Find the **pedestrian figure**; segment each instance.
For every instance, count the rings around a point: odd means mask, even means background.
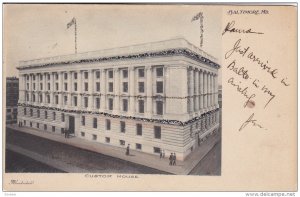
[[[161,149],[160,154],[160,159],[161,159],[163,154]]]
[[[162,150],[162,157],[165,158],[165,152],[166,151]]]
[[[126,149],[126,155],[127,155],[131,154],[129,152],[129,148],[130,144],[129,143]]]
[[[64,130],[65,138],[68,138],[68,129],[66,129]]]
[[[169,159],[169,165],[172,165],[173,163],[173,153],[171,153]]]
[[[176,165],[176,153],[174,153],[173,156],[173,161],[172,165]]]

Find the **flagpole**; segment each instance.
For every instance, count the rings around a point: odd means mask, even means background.
[[[75,19],[75,54],[77,54],[77,22]]]

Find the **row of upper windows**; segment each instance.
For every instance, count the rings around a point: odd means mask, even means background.
[[[159,115],[163,115],[164,111],[164,105],[163,101],[157,100],[159,101],[155,101],[156,107],[156,114]],[[138,107],[137,112],[142,114],[145,113],[145,101],[143,100],[138,100]],[[121,105],[122,109],[120,109],[124,112],[128,112],[128,99],[122,99],[122,103]],[[114,100],[113,98],[109,98],[108,101],[108,110],[113,110],[114,108]],[[77,107],[78,105],[78,97],[76,96],[72,96],[72,99],[71,106]],[[100,98],[98,97],[97,96],[94,100],[95,107],[96,109],[100,109]],[[89,106],[88,97],[83,97],[83,106],[84,108],[88,108]],[[63,105],[68,105],[68,96],[63,96]],[[59,97],[60,96],[56,95],[54,97],[54,104],[58,105],[59,103]],[[51,95],[46,95],[46,103],[51,103],[50,96]],[[43,98],[41,94],[39,97],[39,102],[43,102]],[[36,100],[35,95],[32,95],[32,101],[35,102],[36,102]],[[27,93],[26,100],[27,101],[29,100],[29,96]]]
[[[156,93],[163,93],[163,81],[157,81],[156,84]],[[138,82],[138,92],[140,93],[144,93],[145,91],[145,83],[143,82]],[[123,82],[122,85],[122,90],[124,93],[128,93],[128,82]],[[114,91],[114,87],[113,82],[109,82],[108,85],[108,92],[112,92]],[[95,84],[96,86],[95,90],[96,92],[100,92],[100,82],[96,82]],[[73,91],[78,91],[78,84],[79,83],[75,82],[73,84]],[[89,91],[89,89],[88,82],[85,82],[84,85],[84,91]],[[55,83],[55,91],[59,91],[59,83]],[[68,83],[64,83],[64,91],[68,91]],[[47,90],[51,91],[51,86],[49,82],[47,85]],[[40,90],[43,90],[43,83],[40,83]],[[37,84],[33,83],[33,90],[36,90],[36,85]],[[27,90],[29,90],[29,83],[27,83]]]
[[[164,74],[163,67],[157,67],[156,69],[155,67],[156,73],[156,77],[162,77]],[[139,68],[138,71],[138,77],[145,77],[145,69],[143,68]],[[124,78],[128,78],[128,69],[123,69],[121,70],[122,74],[123,79]],[[113,70],[108,70],[108,78],[112,78],[114,77],[114,73]],[[96,79],[100,79],[100,71],[95,71],[95,77]],[[89,77],[89,76],[88,72],[83,72],[84,79],[88,79]],[[75,72],[73,74],[73,79],[78,79],[78,74],[79,73]],[[55,80],[58,80],[59,75],[57,74],[59,73],[55,73],[54,76]],[[64,73],[64,80],[67,80],[68,78],[68,73]],[[47,79],[50,80],[50,74],[47,74]],[[36,80],[36,76],[34,74],[32,80]],[[44,79],[43,78],[43,75],[40,75],[40,80]],[[28,74],[26,79],[29,80],[29,76]]]
[[[159,139],[161,139],[161,127],[159,126],[154,126],[154,138]],[[136,126],[136,135],[142,136],[143,132],[143,125],[139,123],[137,123]],[[120,121],[120,131],[121,133],[125,133],[126,131],[126,122],[124,121]],[[107,131],[111,130],[111,120],[109,119],[105,119],[105,128]],[[93,122],[92,125],[94,129],[97,129],[98,127],[98,118],[93,118]],[[86,118],[85,116],[81,116],[81,124],[82,126],[86,126]],[[61,115],[61,121],[64,122],[65,122],[65,115],[63,112]],[[52,116],[53,120],[56,120],[56,112],[52,112]],[[44,111],[45,120],[46,119],[48,118],[48,111]],[[37,110],[37,117],[40,117],[40,110]],[[30,115],[33,116],[33,109],[30,109]],[[24,113],[26,116],[26,108],[24,108]]]

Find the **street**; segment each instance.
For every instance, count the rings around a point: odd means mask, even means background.
[[[114,173],[147,174],[168,174],[168,173],[141,165],[105,155],[85,150],[61,143],[53,141],[29,134],[6,128],[6,142],[9,144],[15,145],[24,149],[34,152],[52,159],[59,160],[71,165],[93,172],[102,173]],[[7,150],[6,151],[6,172],[62,172],[62,171],[33,160],[20,154]],[[221,145],[220,141],[199,163],[191,172],[192,175],[220,175],[221,153]]]

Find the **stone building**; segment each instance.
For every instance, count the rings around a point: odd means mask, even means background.
[[[7,77],[6,80],[6,124],[10,124],[18,122],[17,121],[17,112],[18,108],[19,90],[19,79],[15,77]]]
[[[197,148],[200,141],[219,127],[218,104],[218,72],[219,66],[214,58],[193,45],[183,38],[177,38],[163,41],[91,52],[24,61],[20,62],[19,70],[20,84],[20,95],[18,113],[18,120],[28,127],[36,128],[42,131],[54,132],[60,134],[67,128],[75,137],[97,142],[125,148],[130,144],[130,148],[152,154],[158,154],[163,149],[167,156],[172,152],[176,153],[178,159],[183,160],[193,149]]]

